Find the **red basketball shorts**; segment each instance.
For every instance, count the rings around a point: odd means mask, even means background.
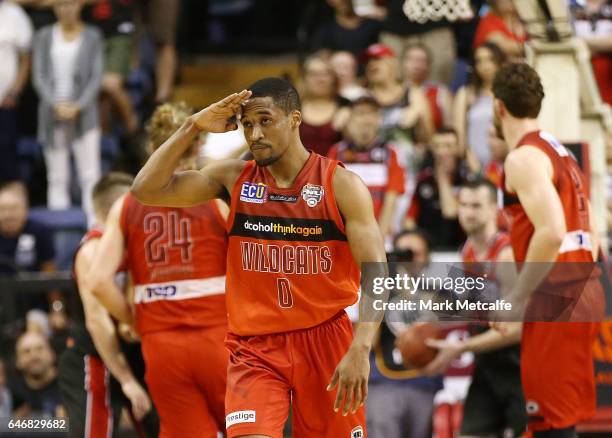
[[[292,424],[294,438],[365,438],[365,414],[362,406],[356,413],[345,416],[332,410],[337,390],[330,391],[326,389],[337,366],[349,347],[353,336],[351,323],[344,311],[331,319],[312,328],[290,332],[258,336],[244,337],[228,334],[226,344],[230,352],[226,398],[226,424],[228,437],[255,434],[267,435],[273,438],[282,438],[284,426],[291,406],[293,411]]]
[[[571,426],[594,415],[595,411],[596,398],[592,350],[599,328],[599,323],[555,323],[537,322],[524,324],[521,347],[521,375],[529,423],[529,429],[533,431],[545,430],[553,428],[559,429]]]
[[[224,431],[224,404],[228,355],[223,343],[227,330],[226,324],[203,328],[183,328],[150,333],[143,336],[142,349],[146,367],[145,379],[160,417],[160,438],[181,438],[186,437],[217,438],[217,431]]]

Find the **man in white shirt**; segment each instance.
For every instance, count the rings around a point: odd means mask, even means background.
[[[17,170],[17,156],[16,145],[18,137],[17,122],[17,106],[19,97],[27,82],[30,68],[30,52],[32,36],[32,26],[28,17],[21,7],[7,0],[0,0],[0,61],[0,112],[0,157],[0,180],[14,179],[18,177]]]

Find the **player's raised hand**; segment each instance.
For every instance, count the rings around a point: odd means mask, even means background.
[[[143,387],[135,380],[131,380],[122,384],[121,388],[124,394],[131,403],[132,411],[136,419],[139,420],[143,418],[150,410],[152,405],[151,401]]]
[[[349,412],[354,413],[365,403],[368,391],[368,379],[370,371],[369,356],[369,351],[350,348],[338,365],[327,388],[328,391],[332,391],[337,385],[337,393],[334,405],[334,412],[341,410],[343,415],[347,415]]]
[[[232,94],[217,102],[205,108],[192,116],[195,123],[200,129],[208,132],[221,133],[237,129],[237,124],[236,117],[240,110],[242,105],[252,94],[250,90],[242,90],[241,92]]]

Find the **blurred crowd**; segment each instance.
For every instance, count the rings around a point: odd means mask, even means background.
[[[368,7],[357,9],[350,0],[316,0],[326,11],[309,32],[301,77],[294,78],[302,99],[301,137],[306,148],[339,160],[361,177],[370,189],[380,227],[387,240],[388,249],[410,247],[413,255],[433,251],[458,252],[467,235],[458,218],[460,186],[485,179],[498,186],[508,147],[493,128],[492,80],[501,64],[524,56],[524,43],[530,39],[511,0],[472,1],[473,19],[459,23],[443,20],[418,23],[410,21],[402,11],[404,0],[357,2]],[[112,168],[136,173],[145,158],[146,121],[155,106],[172,100],[178,61],[175,44],[180,0],[0,0],[0,253],[0,275],[18,272],[56,272],[58,245],[47,225],[29,212],[30,205],[45,205],[51,212],[81,207],[90,225],[93,220],[91,189],[102,173]],[[37,412],[53,416],[61,412],[57,387],[55,357],[62,351],[69,322],[64,295],[54,290],[17,298],[16,311],[24,329],[10,331],[14,341],[0,357],[0,416]],[[604,0],[569,0],[576,34],[585,41],[591,51],[594,74],[603,100],[612,106],[612,3]],[[224,18],[211,27],[210,39],[220,38],[232,28],[223,25],[241,7],[237,1],[209,3]],[[40,185],[33,177],[38,145],[47,181]],[[144,74],[146,44],[153,48],[150,83]],[[215,136],[213,156],[223,156],[224,140]],[[35,119],[36,141],[24,135]],[[257,9],[262,2],[244,2]],[[502,230],[505,225],[502,216],[497,221]]]

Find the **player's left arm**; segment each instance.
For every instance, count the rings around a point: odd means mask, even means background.
[[[346,234],[354,260],[359,265],[369,262],[378,262],[381,276],[385,276],[386,257],[383,239],[374,214],[371,196],[368,189],[358,176],[338,166],[334,176],[333,185],[337,204],[344,221]],[[342,407],[343,416],[350,411],[355,412],[367,399],[367,387],[370,368],[369,363],[369,354],[379,325],[384,313],[373,311],[373,305],[367,309],[372,311],[369,315],[360,314],[361,321],[357,324],[353,341],[347,352],[338,365],[328,387],[330,391],[337,385],[337,395],[334,407],[336,413]],[[364,303],[368,301],[370,294],[362,289],[360,312],[364,309]],[[362,272],[362,276],[378,275],[374,269]],[[371,284],[366,280],[361,284]]]
[[[524,264],[518,277],[513,292],[514,298],[525,304],[530,295],[544,279],[558,256],[560,248],[566,233],[565,216],[561,200],[553,184],[553,168],[550,160],[545,153],[535,147],[525,146],[509,154],[504,165],[506,176],[506,185],[508,189],[516,193],[522,206],[534,228],[534,232],[530,240]]]
[[[104,233],[98,245],[97,249],[88,278],[91,283],[91,290],[93,294],[109,312],[114,317],[121,322],[132,325],[134,317],[127,298],[119,289],[114,281],[115,275],[122,261],[124,253],[124,236],[119,223],[125,197],[120,197],[113,205],[106,220]]]

